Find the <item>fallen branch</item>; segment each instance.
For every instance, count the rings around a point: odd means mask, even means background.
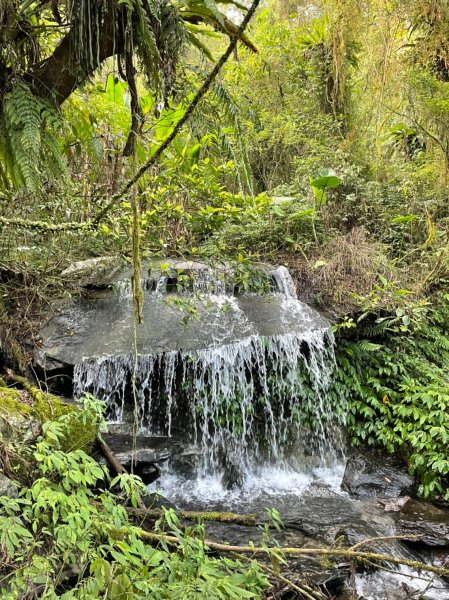
[[[117,474],[124,474],[128,472],[123,466],[117,459],[108,444],[98,434],[97,439],[98,443],[103,454],[108,462]],[[141,495],[137,495],[137,501],[139,508],[142,513],[146,513],[148,509],[143,502],[140,496]]]
[[[236,523],[240,525],[254,526],[258,524],[259,520],[258,516],[254,514],[241,514],[222,512],[180,511],[176,510],[176,513],[179,518],[183,519],[197,521],[195,520],[220,522],[225,523]],[[153,509],[149,508],[144,510],[126,507],[126,509],[129,514],[136,517],[142,518],[144,521],[148,519],[157,519],[164,515],[164,511],[161,509]]]
[[[284,576],[279,572],[276,571],[261,563],[258,563],[259,567],[266,572],[273,578],[278,580],[287,585],[289,589],[293,589],[304,596],[308,600],[326,600],[326,598],[321,591],[312,589],[309,585],[301,581],[301,585],[292,581]],[[251,562],[251,559],[241,554],[232,552],[232,556],[246,562]]]
[[[359,552],[346,548],[310,548],[288,547],[260,547],[251,545],[247,546],[242,546],[232,545],[214,542],[206,539],[203,543],[205,549],[213,550],[219,552],[249,554],[253,556],[260,555],[272,556],[276,554],[280,556],[337,556],[358,561],[370,560],[390,563],[408,566],[417,569],[431,572],[445,576],[449,576],[449,568],[439,567],[412,560],[398,558],[387,555],[374,552]],[[138,528],[133,528],[132,531],[140,537],[151,542],[164,542],[172,546],[176,546],[180,545],[180,541],[177,537],[163,534],[157,534],[152,532],[148,532]],[[124,537],[130,534],[131,530],[126,527],[112,529],[117,537]]]
[[[127,471],[115,456],[113,452],[107,443],[99,436],[97,436],[97,441],[99,445],[101,451],[104,456],[110,465],[118,475],[119,474],[127,473]]]
[[[384,541],[395,541],[393,540],[402,541],[414,541],[418,540],[423,537],[424,534],[414,534],[416,535],[402,536],[383,536],[372,538],[368,538],[359,542],[354,545],[350,547],[350,550],[354,551],[359,548],[370,544],[379,542]]]

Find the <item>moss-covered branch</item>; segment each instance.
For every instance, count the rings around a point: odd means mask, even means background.
[[[205,549],[226,553],[235,553],[248,554],[254,556],[262,555],[269,556],[275,555],[294,556],[341,557],[362,562],[367,560],[379,562],[384,562],[408,566],[417,570],[428,571],[443,576],[449,576],[449,568],[440,567],[423,563],[419,561],[409,560],[375,552],[357,551],[350,548],[311,548],[289,547],[267,547],[250,545],[246,546],[240,546],[214,542],[206,539],[204,543]],[[149,532],[134,527],[133,532],[143,539],[153,543],[164,542],[175,547],[180,544],[180,540],[174,536]],[[126,527],[114,529],[113,534],[117,537],[125,537],[131,533],[130,529]],[[369,541],[376,541],[374,537]]]
[[[182,519],[197,521],[210,521],[228,523],[236,523],[240,525],[255,526],[259,521],[258,515],[252,514],[240,514],[229,512],[203,511],[176,511],[177,516]],[[127,508],[128,513],[133,516],[146,520],[153,520],[164,515],[164,511],[161,509],[149,509],[143,510],[131,508]]]
[[[0,225],[33,230],[55,231],[65,231],[84,230],[88,229],[92,226],[90,222],[86,222],[82,223],[78,222],[54,223],[43,221],[38,221],[28,220],[16,217],[17,218],[8,218],[0,215]]]

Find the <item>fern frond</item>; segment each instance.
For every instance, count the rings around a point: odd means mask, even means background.
[[[15,85],[13,90],[4,96],[0,116],[0,156],[2,160],[1,179],[9,181],[7,186],[18,189],[25,188],[30,191],[38,192],[44,177],[51,175],[58,176],[66,173],[67,169],[64,156],[52,128],[58,121],[55,111],[50,108],[45,101],[32,94],[28,87],[20,83]]]

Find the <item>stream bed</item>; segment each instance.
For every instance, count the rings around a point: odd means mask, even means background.
[[[171,472],[169,467],[162,467],[160,479],[149,486],[183,510],[228,511],[256,514],[266,519],[268,510],[274,508],[279,512],[284,524],[283,531],[272,535],[282,547],[326,547],[351,546],[369,538],[390,537],[405,535],[423,535],[425,543],[390,540],[371,542],[361,549],[387,555],[396,558],[438,565],[449,564],[449,512],[409,497],[385,498],[382,493],[389,490],[377,488],[375,496],[358,497],[343,490],[342,485],[348,476],[344,462],[328,467],[320,467],[303,472],[265,467],[248,477],[241,489],[228,490],[224,488],[218,475],[193,480]],[[351,571],[351,566],[342,556],[323,561],[305,557],[290,559],[283,572],[293,579],[298,576],[317,583],[328,592],[330,598],[369,600],[449,600],[449,584],[440,577],[428,572],[418,572],[409,566],[388,564],[381,570],[369,564]],[[256,545],[262,540],[262,531],[252,527],[217,523],[208,523],[206,536],[213,541],[247,546],[249,540]],[[398,470],[398,478],[404,475]]]

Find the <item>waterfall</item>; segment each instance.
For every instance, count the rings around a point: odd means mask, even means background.
[[[74,392],[78,398],[86,391],[107,402],[107,420],[115,422],[136,418],[141,432],[164,436],[182,436],[197,447],[201,458],[197,471],[200,476],[223,471],[233,485],[239,478],[239,473],[253,471],[260,464],[286,465],[289,447],[300,442],[323,461],[333,449],[333,429],[332,410],[326,393],[334,365],[334,343],[331,331],[321,317],[315,321],[310,308],[297,300],[294,284],[286,267],[279,267],[270,273],[275,297],[281,297],[280,322],[286,314],[291,322],[299,322],[296,331],[271,335],[251,334],[224,344],[212,336],[208,347],[137,354],[136,370],[132,353],[87,358],[74,366]],[[245,314],[229,291],[231,286],[222,277],[214,279],[214,273],[203,271],[192,287],[195,293],[201,293],[208,304],[211,322],[219,320],[223,310],[231,311],[239,323],[247,326]],[[161,294],[169,285],[169,277],[163,276],[154,284],[144,286],[147,294]],[[132,415],[133,407],[131,382],[133,371],[136,375],[137,414]]]

